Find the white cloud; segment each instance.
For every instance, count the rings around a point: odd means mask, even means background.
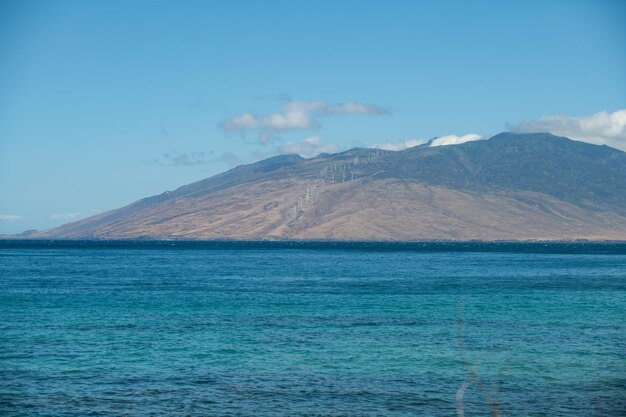
[[[162,154],[162,158],[155,159],[153,163],[163,166],[191,166],[206,165],[210,163],[210,160],[206,156],[205,152],[187,152],[179,153],[175,151],[173,151]]]
[[[429,147],[443,146],[450,145],[454,145],[461,144],[467,142],[480,140],[484,139],[481,135],[470,133],[472,134],[461,135],[463,136],[453,135],[448,135],[440,136],[434,139],[430,142]]]
[[[229,152],[225,152],[217,157],[210,157],[208,156],[214,152],[208,154],[203,151],[181,152],[175,150],[161,154],[163,155],[159,158],[155,158],[151,161],[144,161],[144,164],[149,165],[156,164],[156,165],[172,167],[187,167],[209,165],[216,163],[224,163],[232,166],[237,165],[243,162],[241,158],[233,153]]]
[[[390,111],[386,109],[373,105],[354,102],[348,102],[334,106],[330,106],[326,109],[328,114],[359,114],[382,115],[389,115]]]
[[[544,116],[535,120],[529,120],[523,121],[517,124],[506,126],[510,131],[521,133],[533,133],[546,132],[565,137],[594,144],[605,144],[626,151],[626,109],[622,109],[611,113],[604,111],[588,116],[577,116],[555,115]]]
[[[320,118],[334,114],[341,115],[387,115],[391,114],[389,110],[375,105],[355,102],[347,102],[335,105],[330,105],[321,99],[313,101],[288,101],[283,104],[281,112],[267,115],[255,115],[249,112],[235,116],[224,121],[221,125],[222,129],[228,133],[240,133],[251,130],[259,130],[261,143],[266,143],[274,136],[276,132],[292,130],[308,130],[320,127]]]
[[[429,142],[429,147],[460,144],[462,143],[485,139],[481,136],[476,134],[467,134],[462,136],[454,135],[447,135],[436,137]],[[375,145],[374,148],[395,151],[400,151],[427,143],[428,141],[424,139],[412,139],[396,142],[387,142]]]
[[[49,219],[52,220],[60,220],[68,222],[78,220],[98,213],[98,210],[92,209],[85,212],[76,212],[60,213],[56,213],[50,214]]]
[[[255,116],[250,113],[245,113],[224,121],[222,125],[223,129],[229,132],[234,132],[247,129],[255,129],[260,126],[259,122]]]
[[[375,145],[374,148],[393,151],[400,151],[426,143],[426,140],[422,139],[410,139],[412,140],[407,140],[396,142],[387,142],[380,144]]]
[[[13,223],[17,221],[25,220],[23,219],[25,218],[21,215],[11,214],[0,214],[0,221],[8,222]]]
[[[298,142],[290,142],[281,146],[278,150],[278,153],[284,154],[295,153],[303,157],[308,158],[317,156],[321,153],[336,153],[339,149],[335,144],[324,144],[319,136],[313,136]]]
[[[62,220],[66,221],[77,220],[86,216],[83,212],[71,212],[69,213],[54,213],[49,216],[50,220]]]

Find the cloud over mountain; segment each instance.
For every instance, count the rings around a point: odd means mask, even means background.
[[[339,148],[333,144],[324,144],[319,136],[312,136],[301,141],[295,142],[290,142],[281,146],[279,149],[279,153],[285,154],[290,154],[294,153],[306,158],[314,157],[322,153],[334,153],[339,151]]]
[[[471,133],[464,135],[446,135],[437,137],[431,140],[428,146],[431,147],[460,144],[462,143],[485,139],[480,135]],[[395,151],[400,151],[427,143],[428,141],[424,139],[410,139],[412,140],[407,140],[395,142],[387,142],[375,145],[374,148]]]
[[[521,133],[546,132],[594,144],[605,144],[626,151],[626,109],[622,109],[611,113],[604,111],[587,116],[548,115],[535,120],[526,120],[516,124],[510,124],[507,126],[510,131]]]
[[[393,151],[399,151],[403,150],[426,143],[426,140],[422,139],[412,139],[408,140],[393,142],[387,142],[375,145],[374,144],[374,148]]]
[[[248,131],[260,131],[260,141],[265,144],[272,139],[277,132],[296,130],[308,130],[317,128],[321,126],[320,118],[332,115],[391,115],[390,110],[371,104],[355,102],[347,102],[334,105],[329,104],[322,100],[313,101],[287,101],[283,104],[281,112],[265,115],[258,115],[248,112],[237,115],[222,122],[221,127],[226,133],[242,133]]]
[[[429,146],[431,147],[451,145],[461,144],[467,142],[485,139],[480,135],[471,133],[464,135],[459,136],[457,135],[448,135],[440,136],[432,140]]]

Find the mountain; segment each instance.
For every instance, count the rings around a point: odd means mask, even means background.
[[[438,147],[420,146],[397,152],[358,148],[335,154],[323,154],[315,158],[305,159],[295,155],[283,155],[239,167],[178,189],[140,200],[127,206],[46,231],[28,234],[36,238],[105,239],[240,239],[367,240],[563,240],[578,239],[626,241],[626,153],[606,146],[597,146],[547,134],[523,134],[501,133],[488,140]]]

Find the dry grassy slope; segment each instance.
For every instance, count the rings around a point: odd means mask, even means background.
[[[284,228],[287,216],[285,209],[296,200],[306,186],[307,181],[296,179],[280,180],[234,186],[208,194],[192,195],[179,198],[171,198],[128,213],[128,209],[121,209],[121,215],[115,211],[73,223],[40,234],[36,237],[64,238],[133,239],[139,238],[182,239],[256,238],[268,237]],[[107,221],[100,222],[101,218]]]
[[[75,231],[56,229],[48,233],[46,237],[130,239],[137,238],[188,239],[325,239],[352,240],[404,240],[437,239],[465,240],[534,239],[556,240],[565,239],[626,239],[626,218],[613,212],[595,211],[579,207],[540,193],[526,192],[487,194],[429,185],[408,179],[366,179],[324,186],[315,202],[305,206],[296,219],[289,217],[289,209],[302,193],[308,181],[296,179],[289,179],[236,186],[207,195],[167,200],[110,223],[94,228],[73,226]],[[89,226],[93,219],[84,225]]]
[[[613,212],[595,211],[581,208],[539,193],[526,192],[499,194],[483,194],[435,186],[408,180],[385,179],[360,183],[348,183],[326,188],[318,203],[296,220],[289,224],[285,237],[297,239],[347,239],[404,240],[437,239],[465,240],[538,239],[552,240],[569,239],[626,239],[626,218]]]

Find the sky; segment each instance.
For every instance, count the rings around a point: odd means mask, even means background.
[[[506,130],[525,132],[545,131],[626,150],[626,2],[618,0],[434,1],[65,1],[3,0],[0,4],[0,234],[45,229],[111,209],[217,174],[233,167],[281,153],[298,153],[307,157],[357,146],[402,149],[439,137],[441,146],[484,138]]]

